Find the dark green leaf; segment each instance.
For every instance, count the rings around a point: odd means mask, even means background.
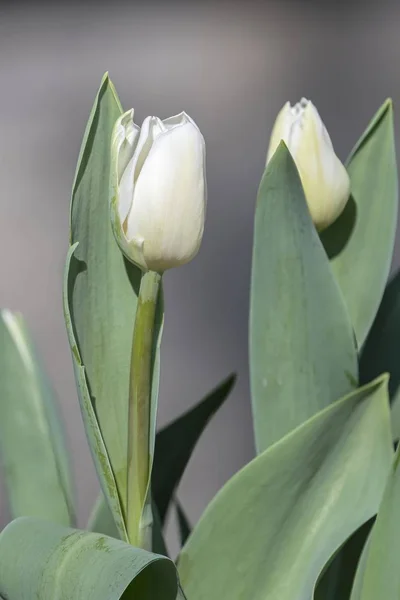
[[[194,448],[200,436],[210,419],[227,398],[235,382],[235,376],[231,375],[198,404],[157,433],[156,440],[152,482],[152,491],[155,503],[158,508],[161,522],[164,523],[169,504],[178,485]]]

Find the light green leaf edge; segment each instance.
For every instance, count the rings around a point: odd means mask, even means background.
[[[20,518],[8,525],[0,535],[0,594],[8,600],[153,600],[175,600],[178,594],[178,580],[175,566],[170,559],[131,546],[121,541],[102,535],[66,528],[40,519],[30,518]]]
[[[82,363],[77,343],[75,339],[69,308],[68,296],[69,290],[69,275],[71,274],[70,263],[78,244],[77,243],[70,247],[67,255],[65,276],[64,283],[64,314],[69,341],[72,350],[73,364],[76,380],[78,387],[78,394],[82,416],[89,445],[100,481],[102,489],[105,494],[114,518],[118,530],[122,540],[127,540],[127,535],[124,518],[113,473],[107,452],[98,424],[91,400],[85,373],[85,369]]]
[[[63,429],[51,386],[38,359],[31,336],[22,315],[8,310],[1,310],[0,315],[0,447],[6,487],[12,517],[29,516],[43,517],[65,525],[71,525],[75,522],[74,507],[74,493]]]
[[[393,108],[391,100],[387,100],[377,112],[351,153],[347,163],[347,167],[351,182],[351,197],[342,214],[336,222],[322,234],[322,239],[331,259],[332,268],[344,296],[352,321],[359,347],[361,348],[372,325],[384,292],[390,269],[394,245],[397,222],[398,196],[397,169],[393,123]]]
[[[256,208],[252,266],[249,339],[250,357],[250,375],[254,426],[257,451],[261,452],[330,403],[358,386],[358,362],[353,330],[341,292],[331,271],[330,264],[310,216],[297,168],[285,144],[281,143],[265,171],[259,189]]]
[[[383,492],[393,455],[387,393],[387,376],[383,376],[326,408],[257,457],[229,481],[210,504],[189,538],[181,554],[178,565],[182,586],[190,600],[250,599],[257,600],[311,600],[315,585],[324,566],[345,540],[377,511]]]

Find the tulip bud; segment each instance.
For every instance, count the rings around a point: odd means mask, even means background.
[[[156,117],[146,117],[141,129],[133,121],[134,112],[132,108],[118,119],[113,130],[111,157],[111,218],[114,234],[121,249],[126,257],[142,269],[162,272],[167,269],[187,263],[197,254],[203,234],[206,202],[205,159],[205,145],[203,136],[194,122],[184,112],[163,121]]]
[[[331,140],[315,106],[304,98],[292,107],[288,101],[279,113],[272,131],[267,158],[267,163],[271,159],[281,140],[285,142],[297,166],[312,219],[316,227],[320,232],[336,220],[343,210],[349,198],[350,192],[350,181],[346,169],[335,154]]]

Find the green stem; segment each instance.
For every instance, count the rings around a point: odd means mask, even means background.
[[[161,275],[151,270],[142,274],[134,328],[131,358],[129,400],[128,431],[128,463],[127,486],[127,528],[128,540],[132,545],[150,550],[151,544],[152,519],[151,514],[151,499],[148,492],[150,476],[150,449],[149,445],[150,435],[151,387],[153,341],[155,314]]]

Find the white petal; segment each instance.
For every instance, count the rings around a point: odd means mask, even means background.
[[[119,181],[129,161],[133,155],[139,135],[140,128],[134,123],[134,109],[131,109],[122,115],[117,121],[114,130],[113,141],[117,146],[116,150],[117,158],[118,179]]]
[[[192,120],[190,118],[183,110],[182,112],[176,115],[175,115],[163,120],[164,127],[168,130],[174,128],[174,127],[182,125]]]
[[[196,253],[201,241],[204,226],[205,200],[205,150],[204,139],[196,125],[190,121],[167,130],[157,137],[143,165],[135,186],[132,208],[128,216],[126,233],[128,240],[137,239],[144,239],[144,255],[149,268],[161,270],[189,261]]]
[[[118,201],[117,206],[120,222],[124,222],[128,213],[132,199],[132,192],[127,185],[128,180],[125,174],[128,165],[132,158],[139,135],[139,128],[134,122],[134,110],[132,109],[122,115],[117,121],[114,127],[112,139],[112,161],[117,172],[118,190]]]
[[[269,147],[267,157],[267,163],[271,159],[278,147],[282,139],[288,146],[289,136],[294,117],[292,113],[292,109],[289,102],[286,102],[279,113],[275,122],[271,135]]]

